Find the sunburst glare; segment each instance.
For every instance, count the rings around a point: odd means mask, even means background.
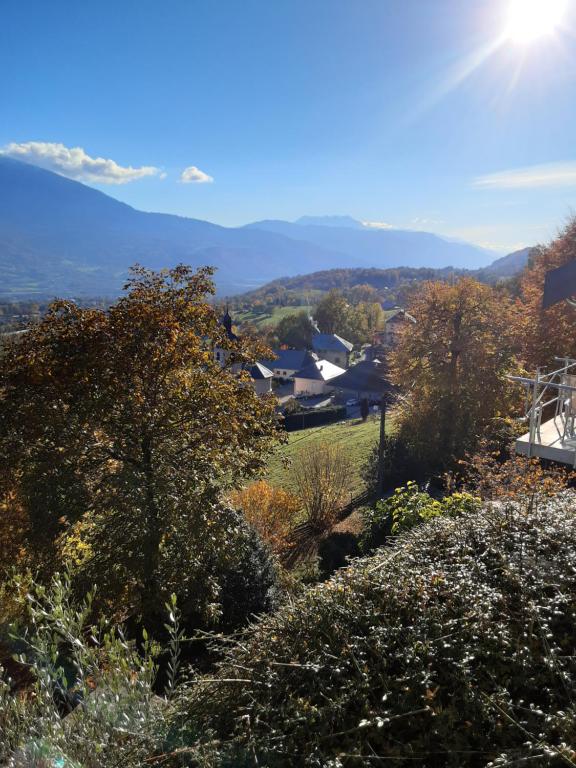
[[[553,33],[559,28],[565,13],[567,5],[567,0],[511,0],[508,12],[506,27],[506,38],[520,44],[529,43],[536,39]]]

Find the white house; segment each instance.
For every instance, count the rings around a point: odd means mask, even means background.
[[[345,369],[333,364],[327,360],[317,360],[310,363],[301,370],[296,372],[294,378],[294,395],[307,395],[312,396],[326,394],[332,390],[330,383],[331,379],[344,373]]]

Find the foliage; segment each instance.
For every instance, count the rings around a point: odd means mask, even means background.
[[[347,500],[349,488],[350,461],[342,448],[324,441],[313,447],[306,447],[300,450],[294,463],[293,470],[295,481],[307,520],[322,527],[332,525],[343,502]]]
[[[528,515],[524,505],[488,506],[479,513],[437,518],[400,536],[395,547],[380,550],[375,556],[358,560],[326,583],[312,589],[261,622],[232,648],[217,673],[190,690],[185,718],[196,733],[206,734],[200,748],[212,753],[212,765],[327,766],[382,764],[401,767],[410,764],[450,768],[516,765],[558,766],[576,760],[576,710],[573,685],[576,624],[576,532],[573,494],[554,498]]]
[[[572,217],[559,236],[546,247],[541,247],[531,256],[528,266],[520,277],[520,298],[518,302],[519,312],[516,318],[515,331],[522,348],[522,358],[529,369],[533,370],[540,366],[553,365],[555,356],[576,357],[576,338],[574,332],[575,310],[561,302],[545,310],[541,309],[545,275],[547,271],[562,266],[576,258],[576,218]]]
[[[214,581],[218,584],[219,590],[220,620],[219,625],[222,629],[230,631],[237,629],[259,614],[272,611],[280,597],[280,589],[275,561],[268,546],[264,544],[256,529],[246,523],[238,513],[233,510],[226,510],[225,514],[236,528],[236,535],[219,544],[222,550],[216,549],[214,564],[208,563],[208,568],[212,567]],[[206,576],[200,571],[197,578],[200,586],[206,581]],[[201,595],[197,595],[196,600],[201,599]]]
[[[240,490],[234,491],[231,495],[231,502],[242,511],[246,519],[259,533],[263,539],[277,552],[281,551],[286,545],[286,538],[296,515],[300,508],[300,502],[297,497],[287,491],[272,486],[264,480],[259,480]]]
[[[510,412],[515,391],[507,378],[514,365],[513,311],[510,299],[502,292],[466,278],[452,285],[441,283],[425,283],[413,297],[408,311],[417,318],[417,325],[410,325],[410,332],[401,335],[396,350],[391,354],[392,374],[397,384],[404,387],[405,396],[397,408],[397,436],[415,460],[421,462],[428,472],[447,470],[467,453],[475,450],[480,440],[496,428],[499,418]]]
[[[321,300],[316,307],[314,313],[319,329],[323,333],[331,334],[341,332],[348,310],[348,304],[340,291],[333,289],[328,292]]]
[[[302,506],[299,498],[290,492],[273,486],[264,480],[259,480],[242,489],[231,493],[231,502],[242,511],[248,523],[254,527],[262,538],[271,548],[275,553],[280,554],[286,549],[288,536],[296,521],[296,517]]]
[[[276,335],[280,345],[286,345],[298,349],[309,349],[311,345],[314,329],[308,313],[304,310],[295,314],[289,315],[281,319],[276,327]]]
[[[23,508],[29,530],[25,548],[49,575],[64,556],[77,562],[85,585],[98,579],[100,594],[113,608],[144,614],[150,627],[170,593],[177,592],[183,608],[190,605],[207,620],[218,616],[218,563],[236,531],[217,503],[221,490],[259,472],[277,432],[273,401],[256,396],[245,374],[235,374],[230,366],[256,359],[266,351],[249,340],[229,340],[206,296],[213,291],[209,268],[194,271],[183,266],[161,273],[135,268],[125,295],[107,310],[81,308],[68,301],[54,302],[46,316],[0,359],[0,503]],[[213,359],[214,344],[232,351],[224,370]],[[80,547],[79,558],[71,555],[75,545]]]
[[[463,486],[472,490],[484,499],[516,499],[521,497],[529,500],[532,505],[539,499],[555,495],[564,490],[576,480],[576,473],[563,466],[553,465],[547,467],[537,458],[531,458],[514,454],[510,455],[503,461],[499,452],[482,451],[461,462],[464,479]]]
[[[127,768],[141,766],[146,758],[168,746],[165,736],[172,705],[170,699],[176,688],[181,639],[178,612],[174,597],[166,607],[168,636],[168,685],[162,697],[154,693],[159,647],[144,636],[140,650],[127,640],[121,628],[108,626],[104,619],[96,626],[91,626],[92,593],[78,605],[74,603],[68,578],[55,575],[48,589],[36,584],[28,596],[29,626],[18,642],[24,649],[19,657],[20,663],[30,668],[32,681],[28,690],[12,692],[10,679],[0,680],[0,764],[17,768],[46,768],[59,765],[89,768],[117,765]]]
[[[340,291],[332,289],[323,297],[315,308],[314,315],[321,332],[326,333],[336,333],[357,345],[372,341],[374,332],[383,329],[385,321],[385,316],[379,301],[369,300],[355,303],[349,302]],[[358,292],[358,296],[366,295],[365,288]]]
[[[386,489],[393,489],[413,479],[423,482],[426,478],[426,469],[398,434],[393,433],[385,435],[384,454],[384,480]],[[380,492],[378,485],[379,471],[379,447],[376,442],[366,457],[361,467],[361,472],[366,486],[371,493],[376,494]],[[386,424],[390,422],[389,417]]]
[[[295,459],[292,469],[295,483],[303,509],[304,519],[293,531],[291,539],[291,549],[286,562],[293,564],[315,550],[319,541],[336,523],[340,510],[350,498],[350,477],[352,466],[349,458],[343,449],[336,444],[321,442],[314,446],[306,446],[299,451]]]
[[[320,271],[308,274],[278,279],[246,294],[230,298],[230,306],[235,309],[245,309],[253,307],[267,307],[308,304],[310,298],[335,289],[341,291],[351,303],[375,300],[366,291],[366,286],[376,291],[380,301],[387,301],[391,306],[404,304],[408,294],[416,283],[434,280],[452,281],[455,276],[464,276],[470,272],[451,268],[436,269],[430,268],[396,267],[387,269],[371,268],[340,268]]]
[[[416,482],[410,481],[405,486],[395,489],[392,495],[377,502],[373,507],[366,510],[364,516],[364,531],[361,544],[364,551],[370,551],[384,542],[388,535],[397,535],[433,518],[446,515],[452,517],[475,511],[479,508],[481,502],[479,498],[467,493],[458,492],[440,499],[435,499],[428,492],[420,491]]]

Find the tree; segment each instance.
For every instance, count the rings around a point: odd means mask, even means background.
[[[264,480],[259,480],[240,490],[234,491],[231,495],[232,502],[242,510],[247,521],[254,527],[275,553],[279,554],[286,550],[289,534],[294,525],[296,517],[302,506],[299,498],[286,490],[272,486]]]
[[[379,303],[379,294],[375,287],[366,283],[358,284],[350,288],[346,292],[347,296],[353,304],[366,303]]]
[[[347,339],[357,345],[361,345],[373,341],[375,331],[383,330],[385,323],[385,317],[384,312],[380,303],[368,303],[362,302],[356,305],[349,306],[342,319],[339,329],[339,333]]]
[[[513,368],[512,307],[510,299],[502,292],[467,278],[452,284],[430,282],[422,285],[413,295],[409,310],[417,319],[417,325],[410,325],[410,332],[401,336],[397,349],[391,355],[392,377],[404,389],[405,397],[398,408],[397,421],[399,439],[410,448],[410,453],[431,470],[446,470],[457,459],[474,450],[482,437],[495,428],[499,420],[510,416],[514,391],[506,376]]]
[[[212,270],[181,267],[158,273],[139,268],[134,269],[124,296],[107,311],[80,308],[70,301],[55,301],[44,318],[16,345],[11,346],[0,362],[0,505],[15,497],[30,521],[29,547],[41,556],[47,572],[54,568],[62,543],[81,542],[86,554],[82,559],[91,576],[96,571],[104,594],[123,601],[123,609],[139,611],[147,618],[154,617],[172,591],[178,592],[182,607],[217,612],[219,585],[213,568],[206,573],[207,582],[197,583],[205,563],[228,556],[226,543],[235,533],[235,524],[225,515],[219,523],[218,501],[221,490],[261,470],[266,452],[277,434],[273,402],[256,396],[245,374],[233,374],[231,364],[253,361],[266,351],[252,341],[229,340],[206,296],[213,292]],[[214,344],[232,352],[224,369],[213,360]]]
[[[330,334],[337,333],[341,328],[345,321],[348,309],[348,303],[340,291],[332,288],[320,301],[316,307],[315,312],[315,318],[321,332]]]
[[[287,565],[292,565],[313,552],[322,538],[329,532],[337,521],[339,512],[346,502],[350,500],[350,481],[352,464],[348,455],[340,445],[322,442],[318,445],[304,447],[296,456],[293,467],[293,475],[296,488],[303,507],[304,519],[293,531],[291,537],[291,548],[286,560]]]
[[[558,237],[547,246],[536,250],[520,279],[520,299],[518,303],[519,313],[516,319],[516,331],[522,347],[522,358],[528,368],[533,371],[536,367],[553,364],[555,356],[563,356],[576,357],[576,335],[574,331],[576,323],[576,309],[568,306],[563,301],[543,311],[542,307],[545,273],[576,259],[576,216],[568,222]]]
[[[306,311],[301,311],[282,318],[277,325],[275,331],[277,337],[280,344],[299,349],[309,349],[312,342],[312,336],[314,331],[312,323],[308,314]]]

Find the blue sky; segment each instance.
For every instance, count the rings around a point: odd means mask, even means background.
[[[551,238],[576,206],[576,53],[574,0],[568,0],[561,26],[553,33],[524,44],[504,37],[511,0],[113,0],[2,0],[0,32],[0,146],[19,156],[55,167],[141,209],[170,212],[233,226],[264,218],[294,219],[302,215],[343,214],[404,228],[426,229],[505,251]],[[111,159],[112,165],[95,162],[93,158]],[[180,181],[187,167],[189,182]],[[78,146],[84,152],[68,156]]]

